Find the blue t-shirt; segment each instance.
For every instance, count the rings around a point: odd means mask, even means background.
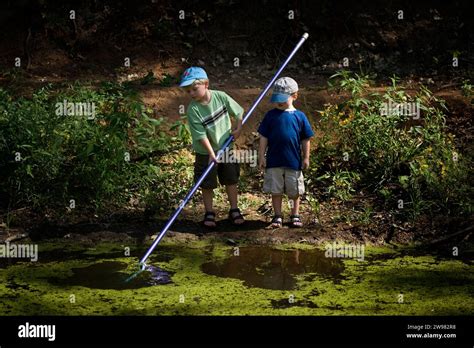
[[[268,147],[266,159],[266,168],[285,167],[297,170],[301,170],[302,166],[301,145],[301,141],[312,137],[314,133],[305,114],[298,110],[284,111],[276,108],[267,112],[263,120],[258,129],[259,133],[268,139]]]

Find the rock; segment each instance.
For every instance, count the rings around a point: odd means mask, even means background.
[[[171,238],[176,241],[181,242],[186,242],[199,240],[199,238],[197,235],[190,233],[184,233],[180,232],[170,231],[167,235],[167,237]]]
[[[9,243],[14,241],[22,239],[27,237],[30,235],[27,233],[19,233],[5,239],[5,242]]]
[[[227,244],[233,245],[237,245],[237,241],[236,243],[233,239],[228,238],[226,241]]]

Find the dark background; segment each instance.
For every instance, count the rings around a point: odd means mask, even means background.
[[[273,68],[293,46],[303,32],[309,32],[311,39],[303,50],[297,67],[301,73],[314,74],[335,70],[345,56],[350,59],[352,69],[388,76],[395,74],[403,76],[428,74],[447,78],[470,74],[474,60],[472,47],[473,39],[471,1],[217,1],[40,1],[11,0],[0,3],[0,65],[4,70],[12,67],[14,57],[24,57],[31,75],[43,76],[54,73],[65,78],[76,78],[83,74],[108,75],[123,64],[123,57],[165,60],[175,57],[184,57],[188,60],[183,66],[202,62],[216,66],[231,66],[234,57],[239,57],[242,65]],[[459,57],[459,68],[452,69],[453,52]],[[69,19],[69,10],[76,10],[76,20]],[[295,20],[288,20],[288,12],[294,10]],[[403,10],[404,20],[397,19],[399,9]],[[185,11],[185,20],[178,19],[180,10]]]

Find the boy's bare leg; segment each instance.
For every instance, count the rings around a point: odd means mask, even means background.
[[[282,226],[281,213],[282,215],[281,209],[282,211],[282,194],[278,194],[274,195],[273,193],[272,198],[272,204],[274,212],[274,218],[272,221],[271,225],[267,226],[266,229],[270,229],[281,228]]]
[[[291,218],[291,223],[292,227],[302,227],[303,224],[302,223],[300,218],[295,216],[299,216],[300,197],[299,196],[295,196],[297,197],[289,198],[291,203],[291,201],[293,202],[291,206],[291,215],[295,217]]]
[[[206,212],[213,212],[213,189],[202,189],[202,192],[204,204]]]
[[[208,212],[214,212],[213,207],[213,189],[202,189],[203,203],[204,201],[205,211]],[[212,221],[206,221],[203,223],[207,226],[211,227],[215,227],[216,223]]]
[[[297,196],[293,198],[289,198],[290,202],[293,201],[293,203],[291,205],[291,215],[299,215],[300,198],[301,197]]]
[[[272,195],[272,203],[274,211],[274,215],[282,216],[280,215],[282,215],[281,210],[282,212],[282,195],[280,194],[276,194],[278,195]]]
[[[235,185],[226,185],[226,190],[231,209],[236,209],[238,206],[238,193],[237,184],[233,184]],[[234,220],[234,224],[238,224],[237,225],[241,224],[245,221],[244,220],[240,218]],[[235,212],[231,214],[233,217],[237,217],[239,213]]]
[[[233,185],[227,185],[225,186],[229,201],[231,209],[236,209],[238,205],[237,203],[238,201],[237,195],[238,197],[237,189],[237,185],[235,184]]]

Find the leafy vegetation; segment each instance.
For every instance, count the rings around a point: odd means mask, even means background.
[[[438,99],[423,85],[415,95],[408,94],[403,87],[397,85],[398,79],[393,77],[391,86],[383,93],[368,93],[370,82],[368,76],[360,76],[347,71],[341,71],[332,77],[331,87],[350,94],[349,98],[346,102],[336,105],[328,103],[320,113],[321,117],[318,127],[322,132],[322,137],[318,140],[311,167],[309,184],[313,189],[324,187],[326,194],[344,201],[349,200],[356,189],[365,188],[376,194],[395,210],[407,211],[412,218],[429,211],[450,214],[468,214],[473,212],[473,193],[469,178],[469,170],[472,166],[472,157],[459,151],[454,144],[454,135],[448,133],[445,126],[445,113],[447,109],[443,100]]]
[[[100,208],[110,204],[125,204],[131,200],[145,205],[160,197],[171,205],[176,199],[175,194],[181,191],[189,182],[191,174],[183,168],[189,165],[183,158],[170,162],[167,154],[171,148],[184,148],[182,139],[187,137],[186,130],[179,128],[178,136],[172,136],[161,118],[152,118],[152,109],[147,109],[140,100],[135,91],[127,86],[113,83],[104,83],[97,89],[78,84],[56,89],[51,85],[42,88],[34,93],[31,98],[15,98],[6,90],[0,88],[0,191],[9,197],[10,207],[32,206],[37,209],[87,207]],[[94,115],[83,115],[64,112],[60,107],[66,103],[85,103],[94,104]]]

